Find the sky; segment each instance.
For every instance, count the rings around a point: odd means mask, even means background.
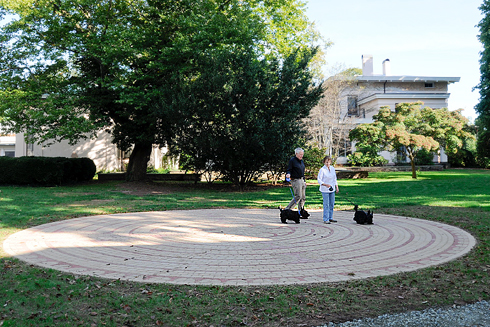
[[[326,50],[327,65],[323,68],[327,77],[335,67],[352,68],[362,68],[361,55],[366,54],[373,54],[374,74],[382,74],[382,60],[390,59],[391,75],[454,77],[460,77],[460,82],[449,85],[450,98],[448,104],[449,110],[464,109],[462,114],[473,121],[477,116],[473,108],[479,101],[478,90],[472,91],[480,80],[479,62],[482,46],[478,39],[479,30],[477,26],[483,16],[478,8],[484,0],[308,0],[306,13],[323,37],[334,44]]]

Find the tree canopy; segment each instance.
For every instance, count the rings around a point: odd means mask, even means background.
[[[185,154],[187,167],[201,171],[211,169],[235,184],[245,185],[260,173],[271,170],[271,166],[278,164],[283,166],[299,138],[305,133],[302,122],[321,95],[321,85],[312,87],[312,72],[308,69],[308,65],[316,50],[304,50],[289,54],[281,64],[276,60],[257,59],[255,55],[247,51],[224,52],[210,59],[209,63],[195,82],[188,84],[189,88],[179,92],[175,89],[173,103],[196,108],[185,119],[184,129],[178,134],[176,153]]]
[[[374,122],[369,124],[361,124],[351,131],[349,135],[352,141],[357,141],[356,145],[361,147],[376,146],[381,150],[396,150],[404,149],[410,161],[412,169],[412,177],[416,179],[415,159],[419,150],[424,149],[430,151],[436,151],[442,146],[447,153],[456,153],[463,144],[463,139],[474,138],[472,134],[465,130],[469,120],[462,116],[459,111],[450,111],[446,108],[434,109],[427,107],[422,108],[423,102],[403,103],[397,104],[394,112],[387,106],[381,108],[378,114],[373,116]]]
[[[57,1],[39,0],[28,1],[2,0],[0,4],[2,9],[17,14],[19,18],[1,29],[0,44],[3,50],[0,59],[0,112],[13,132],[25,132],[29,141],[52,142],[67,139],[72,143],[95,134],[99,129],[112,133],[114,143],[124,150],[134,147],[128,170],[133,179],[140,179],[146,171],[146,165],[153,144],[164,146],[182,129],[183,117],[196,108],[179,106],[169,103],[169,90],[183,89],[199,78],[201,68],[214,53],[231,52],[242,49],[271,60],[282,60],[299,48],[303,48],[319,37],[310,28],[304,12],[304,2],[297,0],[220,0],[144,1],[110,0]]]
[[[480,83],[475,87],[479,90],[480,96],[480,101],[475,107],[476,111],[479,115],[478,120],[478,127],[479,125],[477,149],[481,163],[485,166],[490,166],[490,1],[484,0],[482,5],[480,7],[483,17],[478,26],[480,30],[479,39],[482,44],[483,48],[480,59]]]

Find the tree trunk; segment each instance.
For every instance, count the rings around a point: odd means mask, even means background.
[[[415,157],[416,156],[410,155],[409,157],[411,161],[410,160],[412,172],[412,178],[415,179],[417,178],[416,174]]]
[[[126,181],[141,181],[146,179],[146,174],[148,162],[150,159],[152,148],[152,144],[142,143],[136,143],[132,152],[129,159],[128,168],[126,176]]]
[[[414,179],[418,178],[417,177],[416,172],[415,162],[413,161],[411,161],[412,177]]]

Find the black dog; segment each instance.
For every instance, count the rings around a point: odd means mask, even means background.
[[[279,207],[280,212],[280,216],[281,222],[287,224],[287,220],[291,220],[298,224],[300,223],[300,214],[295,209],[295,211],[288,209],[282,209]]]
[[[368,212],[367,212],[360,210],[358,210],[358,205],[354,205],[356,206],[354,208],[355,212],[353,220],[354,220],[358,223],[356,224],[373,224],[373,213],[375,212],[371,212],[369,209]]]

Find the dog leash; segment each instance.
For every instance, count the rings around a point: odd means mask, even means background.
[[[297,203],[294,196],[294,193],[291,187],[289,188],[292,196],[292,200],[293,198],[295,205]]]
[[[345,199],[353,205],[358,207],[359,211],[360,210],[362,209],[356,204],[352,202],[349,198],[345,196]]]
[[[351,201],[347,196],[344,196],[345,199],[353,205],[356,206],[356,204]]]

